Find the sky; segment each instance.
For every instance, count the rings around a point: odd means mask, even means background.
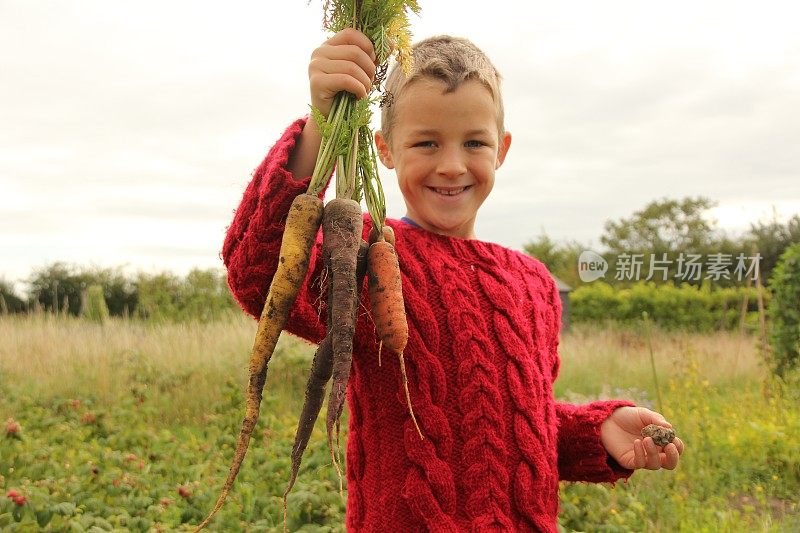
[[[240,1],[225,2],[96,0],[68,1],[0,0],[0,235],[0,278],[20,284],[35,269],[60,261],[82,266],[120,267],[128,272],[223,267],[219,254],[226,229],[254,169],[290,122],[308,112],[308,62],[312,51],[328,37],[321,27],[322,0]],[[477,237],[518,249],[544,232],[555,240],[575,240],[597,249],[605,221],[628,216],[654,199],[703,195],[718,203],[709,216],[732,235],[774,215],[783,220],[800,212],[800,37],[800,3],[789,1],[528,1],[420,0],[421,14],[411,19],[415,39],[446,33],[470,38],[489,55],[502,74],[507,129],[513,136],[511,149],[477,221]],[[393,172],[381,167],[389,217],[400,218],[406,212]]]

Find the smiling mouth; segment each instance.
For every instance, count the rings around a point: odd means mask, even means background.
[[[471,188],[472,185],[468,186],[455,188],[443,188],[427,187],[432,191],[438,194],[449,196],[454,196],[459,194]]]

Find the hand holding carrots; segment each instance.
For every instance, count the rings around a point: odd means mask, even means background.
[[[312,52],[308,70],[312,105],[318,109],[327,117],[332,105],[334,96],[341,91],[347,91],[359,98],[365,97],[369,92],[375,76],[377,59],[371,41],[361,32],[352,28],[347,28],[337,33]]]
[[[368,94],[375,78],[377,58],[371,41],[361,32],[351,27],[337,33],[312,52],[308,69],[311,99],[311,104],[327,118],[330,113],[335,95],[343,90],[362,98]],[[315,168],[321,141],[320,133],[314,120],[309,120],[288,163],[287,167],[297,180],[309,176]]]

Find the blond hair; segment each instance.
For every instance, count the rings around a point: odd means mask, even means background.
[[[405,87],[413,81],[425,78],[441,81],[446,85],[445,93],[454,92],[463,83],[469,80],[477,80],[489,90],[496,107],[497,124],[499,137],[504,135],[504,109],[500,87],[501,76],[484,52],[467,39],[445,35],[441,35],[424,39],[413,46],[413,65],[410,73],[407,77],[397,63],[388,74],[385,85],[385,92],[391,95],[388,105],[383,105],[381,112],[381,130],[387,142],[391,143],[391,132],[395,121],[396,107],[391,102],[397,102]]]

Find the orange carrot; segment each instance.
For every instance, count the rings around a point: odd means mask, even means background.
[[[408,327],[403,300],[401,276],[397,256],[393,245],[387,241],[379,240],[371,245],[368,254],[368,274],[371,311],[377,334],[382,344],[399,356],[402,380],[410,414],[413,422],[421,438],[424,438],[413,411],[407,380],[403,353],[408,340]]]
[[[381,228],[380,235],[376,226],[373,226],[369,234],[369,243],[370,245],[377,241],[384,240],[395,246],[395,237],[393,227],[386,225]]]

